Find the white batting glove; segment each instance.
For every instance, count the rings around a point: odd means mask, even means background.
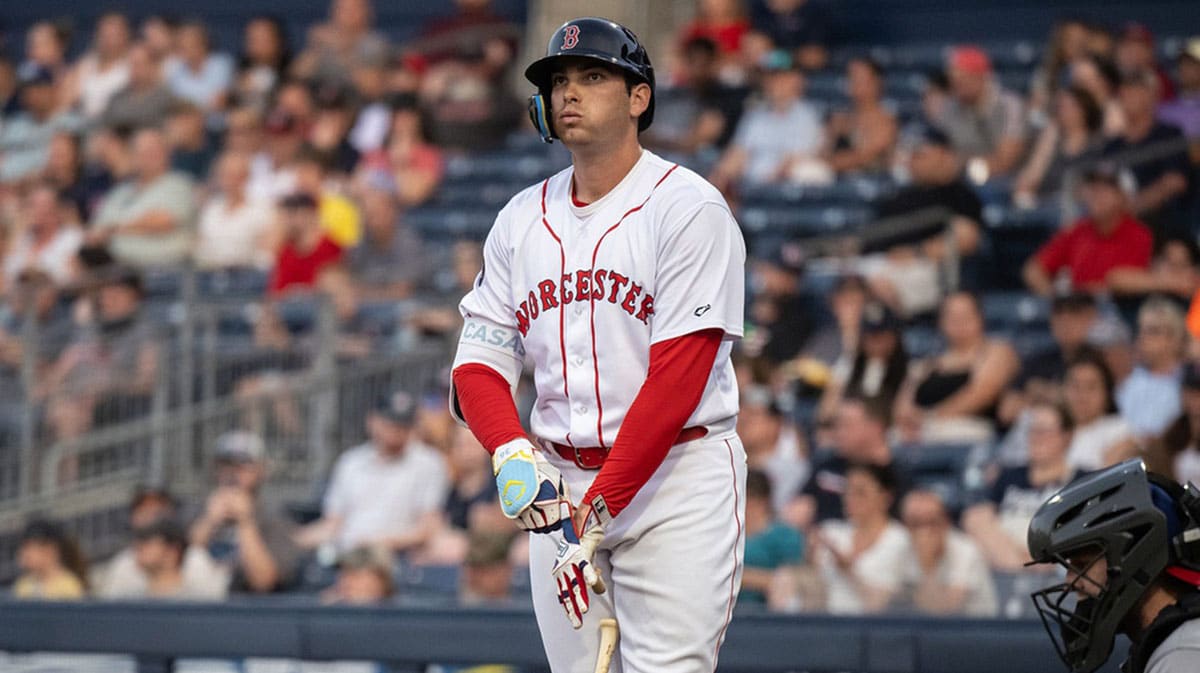
[[[515,521],[521,529],[539,533],[547,533],[562,527],[563,505],[568,502],[566,486],[558,470],[543,457],[527,439],[521,438],[506,443],[497,448],[492,457],[494,474],[502,510],[507,517]]]
[[[601,525],[594,525],[581,536],[576,535],[574,523],[569,516],[562,524],[562,540],[559,541],[553,573],[558,593],[558,599],[574,629],[581,628],[584,614],[588,612],[590,605],[589,588],[597,594],[604,594],[606,587],[594,562],[596,549],[605,535]]]

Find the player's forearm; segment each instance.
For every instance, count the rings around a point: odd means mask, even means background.
[[[519,416],[507,382],[501,374],[483,364],[471,363],[460,366],[452,371],[452,377],[460,410],[463,417],[472,432],[489,453],[494,453],[496,448],[525,434],[520,422]]]

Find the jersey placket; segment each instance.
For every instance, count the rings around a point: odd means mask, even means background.
[[[566,267],[560,280],[562,307],[565,321],[564,332],[567,362],[565,363],[570,383],[570,435],[575,446],[595,446],[599,444],[597,433],[597,420],[600,401],[596,399],[595,367],[592,358],[591,304],[593,300],[590,288],[584,297],[580,297],[577,270],[589,270],[595,234],[588,221],[580,220],[566,208],[570,243],[567,248]]]

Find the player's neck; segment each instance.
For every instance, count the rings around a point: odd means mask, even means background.
[[[582,148],[572,150],[573,164],[574,198],[583,203],[594,203],[604,196],[620,183],[639,160],[643,150],[637,141],[623,144],[616,151],[600,152],[591,152]]]

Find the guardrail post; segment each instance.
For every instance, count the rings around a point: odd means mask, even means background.
[[[145,477],[149,483],[163,484],[165,476],[165,456],[167,448],[167,430],[165,419],[167,412],[170,382],[171,378],[167,370],[169,362],[168,348],[158,348],[158,362],[156,368],[156,379],[151,401],[151,415],[150,419],[151,435],[151,445]]]
[[[309,421],[309,440],[312,453],[309,460],[310,478],[319,478],[326,474],[331,465],[336,448],[331,445],[333,426],[339,403],[339,385],[336,363],[337,319],[334,303],[328,295],[321,294],[318,306],[317,343],[312,368],[312,382]]]
[[[136,669],[137,673],[172,673],[175,669],[175,659],[144,655],[139,655],[136,659]]]
[[[194,396],[196,385],[196,333],[197,322],[195,313],[198,300],[196,265],[190,262],[185,262],[182,281],[181,298],[183,311],[179,343],[179,380],[177,393],[180,412],[180,427],[172,428],[173,440],[166,458],[167,473],[180,476],[191,475],[193,471],[177,469],[193,454],[193,446],[196,438]]]
[[[28,287],[21,289],[26,295],[25,317],[21,332],[22,348],[22,359],[20,372],[22,388],[22,400],[20,438],[20,457],[18,493],[22,501],[27,501],[32,497],[37,484],[37,453],[36,449],[37,435],[37,405],[34,396],[37,379],[37,369],[40,351],[38,334],[39,330],[36,301],[36,289]]]

